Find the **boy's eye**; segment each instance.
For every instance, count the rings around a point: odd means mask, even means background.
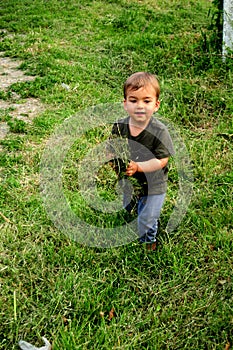
[[[136,103],[136,100],[130,100],[131,103]]]
[[[148,100],[143,101],[146,103],[150,103],[152,101]]]

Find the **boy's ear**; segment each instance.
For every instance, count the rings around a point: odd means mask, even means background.
[[[127,111],[127,109],[126,100],[124,98],[123,105],[125,110]]]
[[[157,100],[155,105],[154,112],[157,112],[159,109],[160,105],[160,101],[158,100]]]

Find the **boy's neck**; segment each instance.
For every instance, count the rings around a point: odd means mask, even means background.
[[[148,125],[151,119],[148,120],[144,123],[138,123],[131,119],[133,118],[129,117],[129,126],[130,134],[133,136],[138,136]]]

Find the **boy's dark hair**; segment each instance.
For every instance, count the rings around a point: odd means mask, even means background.
[[[133,74],[126,80],[126,81],[124,85],[124,99],[126,99],[128,90],[132,90],[135,91],[141,88],[141,87],[145,87],[149,85],[153,87],[155,91],[157,99],[159,98],[160,92],[160,88],[159,83],[157,77],[153,74],[146,72],[138,72]]]

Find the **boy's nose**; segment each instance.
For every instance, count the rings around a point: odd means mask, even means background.
[[[143,102],[142,101],[138,101],[137,107],[139,108],[143,108]]]

